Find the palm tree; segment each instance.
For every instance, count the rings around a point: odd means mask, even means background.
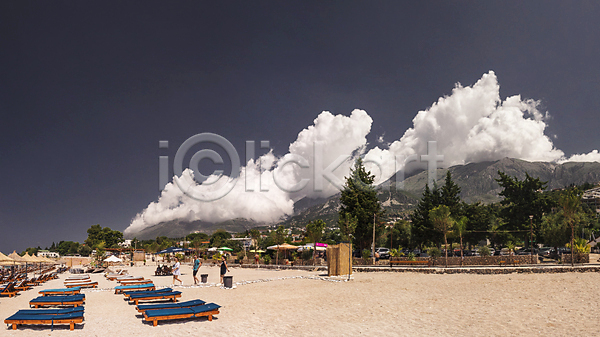
[[[453,227],[457,235],[459,235],[460,239],[461,260],[461,267],[463,263],[463,236],[466,230],[467,221],[467,217],[463,216],[455,222]]]
[[[579,216],[578,214],[580,207],[581,202],[579,196],[573,191],[569,191],[562,195],[559,201],[559,204],[563,212],[564,220],[571,228],[571,238],[570,242],[571,254],[571,266],[574,267],[574,225],[577,220]]]
[[[440,231],[444,234],[445,250],[445,263],[446,267],[448,266],[447,261],[448,256],[447,247],[447,234],[454,222],[450,216],[450,211],[449,206],[441,205],[434,208],[429,211],[429,216],[434,225],[435,228]]]

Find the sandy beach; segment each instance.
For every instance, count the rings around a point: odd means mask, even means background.
[[[298,336],[326,335],[337,336],[373,335],[390,336],[445,336],[484,335],[489,336],[538,335],[545,334],[556,336],[598,332],[595,309],[597,295],[600,295],[600,284],[597,273],[480,275],[465,274],[449,275],[432,275],[416,273],[395,273],[389,272],[355,273],[350,281],[339,278],[329,278],[322,272],[234,268],[227,274],[233,277],[234,289],[224,289],[218,285],[218,267],[202,267],[199,274],[209,274],[208,283],[202,286],[193,286],[191,266],[182,266],[184,285],[174,287],[182,293],[181,301],[199,299],[221,305],[220,313],[211,322],[204,318],[162,322],[156,327],[142,320],[134,307],[126,302],[123,295],[114,295],[115,281],[109,281],[101,274],[91,274],[92,279],[99,282],[99,289],[83,289],[86,296],[84,324],[76,325],[75,331],[69,331],[68,325],[56,326],[52,332],[49,326],[19,326],[15,332],[5,325],[2,332],[4,336],[95,336],[128,336],[132,335],[155,336],[173,335],[184,336],[201,333],[213,336],[238,336],[242,335],[271,336],[291,335]],[[0,299],[0,316],[3,320],[20,309],[28,308],[28,301],[38,296],[38,290],[63,287],[63,280],[70,275],[66,272],[56,279],[21,293],[17,297]],[[152,279],[157,286],[171,286],[171,276],[154,276],[154,266],[128,267],[129,275],[142,276]]]

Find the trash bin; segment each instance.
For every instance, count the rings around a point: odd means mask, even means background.
[[[224,287],[227,288],[232,288],[232,276],[225,276],[223,277]]]
[[[201,283],[207,283],[208,274],[201,274]]]

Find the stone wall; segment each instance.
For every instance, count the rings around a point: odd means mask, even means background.
[[[574,257],[574,263],[589,263],[590,258],[589,254],[585,254],[581,256],[578,256],[578,254],[575,254]],[[569,254],[563,254],[561,260],[562,263],[565,264],[570,264],[571,262],[571,255]]]

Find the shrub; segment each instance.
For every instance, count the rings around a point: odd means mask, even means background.
[[[491,251],[490,251],[489,247],[485,246],[483,246],[478,249],[478,252],[481,257],[482,256],[486,257],[491,255]]]
[[[363,259],[366,260],[368,260],[371,256],[371,251],[367,249],[364,249],[361,254]]]
[[[311,259],[312,259],[313,255],[313,251],[312,250],[308,250],[304,249],[301,254],[302,261],[303,260],[307,261]]]
[[[408,255],[408,260],[413,261],[415,260],[415,254],[412,252],[411,251]]]
[[[265,264],[270,264],[271,260],[271,256],[269,255],[265,255],[263,258]]]
[[[441,251],[440,249],[436,247],[433,247],[429,249],[428,248],[427,253],[428,255],[435,259],[441,256]]]

